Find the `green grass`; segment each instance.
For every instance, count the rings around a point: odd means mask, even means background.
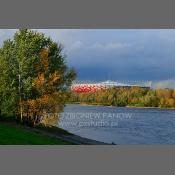
[[[54,138],[51,138],[47,136],[43,135],[39,133],[37,133],[30,131],[19,125],[12,125],[4,123],[0,123],[0,145],[64,145],[71,144],[71,143]]]

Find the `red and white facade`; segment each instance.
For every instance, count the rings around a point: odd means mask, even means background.
[[[99,84],[75,84],[71,86],[71,90],[74,92],[80,93],[83,92],[95,92],[101,90],[103,90],[107,88],[105,85]]]
[[[96,83],[91,84],[93,83],[88,84],[90,83],[77,84],[73,84],[71,87],[71,90],[74,92],[78,93],[89,92],[96,92],[100,90],[104,90],[110,88],[117,87],[115,88],[124,87],[131,87],[135,86],[144,88],[148,88],[150,87],[145,87],[136,85],[132,85],[126,84],[110,81],[104,81],[106,82]]]

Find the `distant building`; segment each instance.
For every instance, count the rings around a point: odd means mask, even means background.
[[[111,88],[122,88],[122,87],[124,88],[139,87],[141,88],[150,89],[150,86],[149,86],[133,85],[121,83],[108,80],[108,81],[97,83],[75,83],[71,86],[71,90],[74,92],[80,93],[83,92],[96,92],[100,90],[103,90]]]

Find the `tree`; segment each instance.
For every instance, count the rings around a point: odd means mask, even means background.
[[[41,116],[44,117],[53,116],[57,117],[59,112],[62,111],[67,98],[67,91],[63,91],[60,87],[61,79],[61,73],[57,70],[56,70],[52,73],[49,68],[50,67],[49,60],[49,50],[44,48],[41,52],[40,57],[40,64],[36,64],[36,68],[35,68],[38,73],[37,77],[33,79],[32,84],[33,91],[35,95],[35,98],[24,101],[23,102],[23,106],[25,106],[25,117],[33,121],[33,125],[34,125],[38,122],[40,122]]]
[[[166,105],[166,106],[171,108],[174,107],[175,103],[175,100],[173,98],[169,98],[168,100],[167,98]]]
[[[2,112],[6,113],[21,114],[21,112],[25,113],[23,104],[27,101],[33,102],[33,100],[43,97],[44,98],[36,86],[33,85],[37,78],[42,78],[43,74],[45,79],[47,79],[53,75],[59,74],[59,83],[55,84],[55,88],[57,85],[57,92],[59,92],[60,97],[64,91],[65,93],[71,84],[72,80],[74,80],[76,75],[74,70],[68,68],[65,61],[65,57],[62,51],[63,49],[62,45],[54,42],[48,37],[45,37],[44,34],[32,30],[26,29],[21,29],[15,33],[14,37],[10,40],[5,41],[0,51],[0,60],[1,66],[3,71],[1,72],[2,76],[0,82],[1,106]],[[46,68],[43,64],[47,64],[47,71]],[[49,84],[45,84],[49,89]],[[45,56],[41,54],[46,54]],[[8,106],[5,108],[6,104]]]

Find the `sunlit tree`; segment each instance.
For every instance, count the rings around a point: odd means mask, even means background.
[[[21,29],[16,32],[13,38],[4,42],[2,47],[0,50],[0,67],[1,71],[0,86],[0,90],[1,100],[0,107],[3,113],[20,115],[21,119],[30,111],[34,111],[31,117],[35,117],[34,116],[35,111],[39,116],[42,113],[40,108],[43,108],[44,104],[49,104],[54,105],[53,98],[58,98],[60,108],[61,110],[65,100],[59,100],[62,98],[64,99],[64,94],[69,88],[76,75],[74,70],[68,68],[65,61],[65,57],[63,53],[63,49],[62,45],[51,40],[51,38],[47,37],[43,34],[39,32],[27,29]],[[26,110],[25,102],[28,102],[28,108],[30,109]],[[54,104],[57,105],[58,103]]]

